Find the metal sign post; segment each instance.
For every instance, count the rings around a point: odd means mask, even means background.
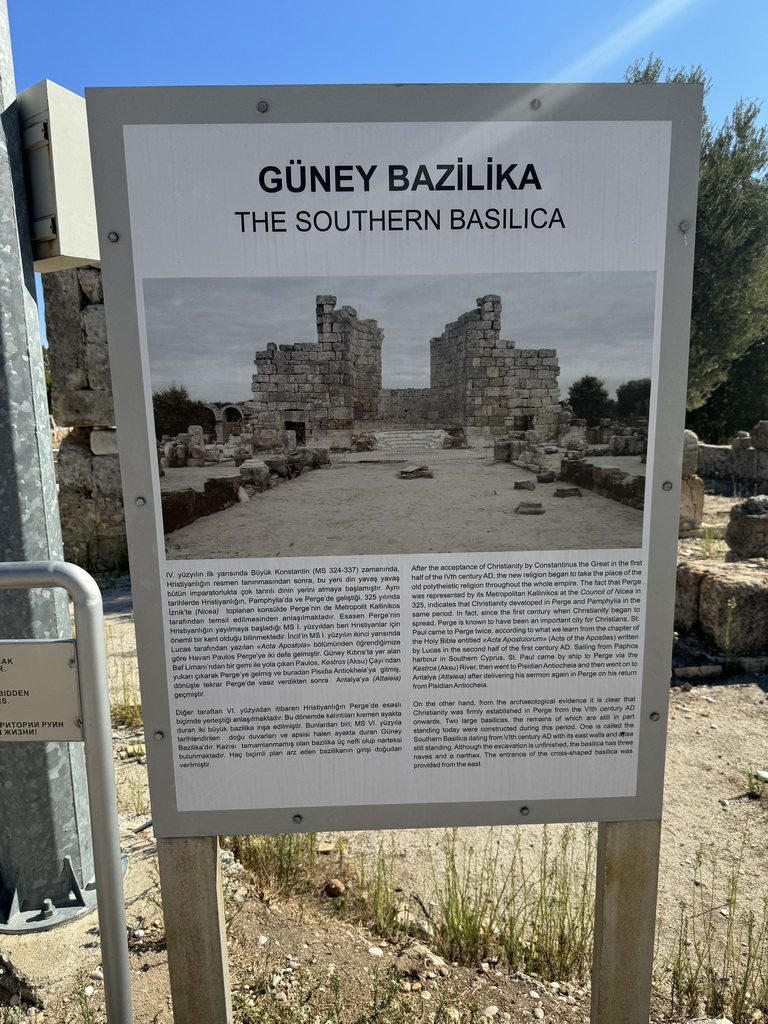
[[[0,590],[59,587],[67,591],[73,603],[76,634],[77,665],[81,700],[82,737],[84,741],[98,903],[99,930],[105,979],[105,996],[108,1019],[113,1024],[129,1024],[133,1022],[122,868],[115,791],[115,781],[101,594],[93,578],[79,567],[67,562],[0,563]],[[41,646],[58,641],[39,641]]]

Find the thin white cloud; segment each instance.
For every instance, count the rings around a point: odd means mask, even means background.
[[[689,8],[701,3],[701,0],[656,0],[644,10],[575,62],[555,74],[554,81],[561,82],[593,81],[602,69],[613,63],[624,54],[636,53],[639,46],[654,33],[658,33],[666,24]]]

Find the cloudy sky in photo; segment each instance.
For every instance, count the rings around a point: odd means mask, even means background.
[[[154,391],[173,384],[186,387],[193,398],[210,401],[243,401],[249,399],[254,353],[270,343],[316,342],[315,297],[320,294],[335,294],[338,306],[353,306],[361,318],[374,318],[385,332],[382,353],[384,387],[425,387],[429,385],[429,341],[462,313],[476,307],[476,297],[490,293],[502,295],[502,338],[514,340],[518,348],[555,348],[559,356],[561,397],[565,398],[570,383],[588,373],[602,378],[612,396],[617,385],[627,380],[650,376],[654,318],[655,274],[640,272],[574,272],[511,275],[234,279],[159,279],[144,281],[144,293],[152,387]]]

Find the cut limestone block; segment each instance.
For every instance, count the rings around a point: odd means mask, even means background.
[[[546,513],[544,508],[543,508],[541,503],[531,502],[522,502],[514,509],[515,513],[523,515],[537,515]]]
[[[400,479],[432,478],[433,474],[427,465],[422,465],[418,466],[414,465],[409,465],[401,469],[399,475]]]
[[[768,653],[768,584],[764,564],[760,559],[755,561],[726,564],[690,563],[679,566],[677,571],[676,628],[681,631],[693,631],[698,633],[720,653],[726,656],[753,655]]]

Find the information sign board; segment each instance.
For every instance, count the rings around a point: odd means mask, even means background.
[[[151,743],[150,774],[155,825],[163,835],[554,820],[652,818],[660,813],[701,105],[698,86],[665,86],[453,86],[93,90],[88,95],[110,346],[129,534],[145,719]]]
[[[83,740],[75,640],[15,640],[0,642],[0,741],[17,741],[67,742]]]

